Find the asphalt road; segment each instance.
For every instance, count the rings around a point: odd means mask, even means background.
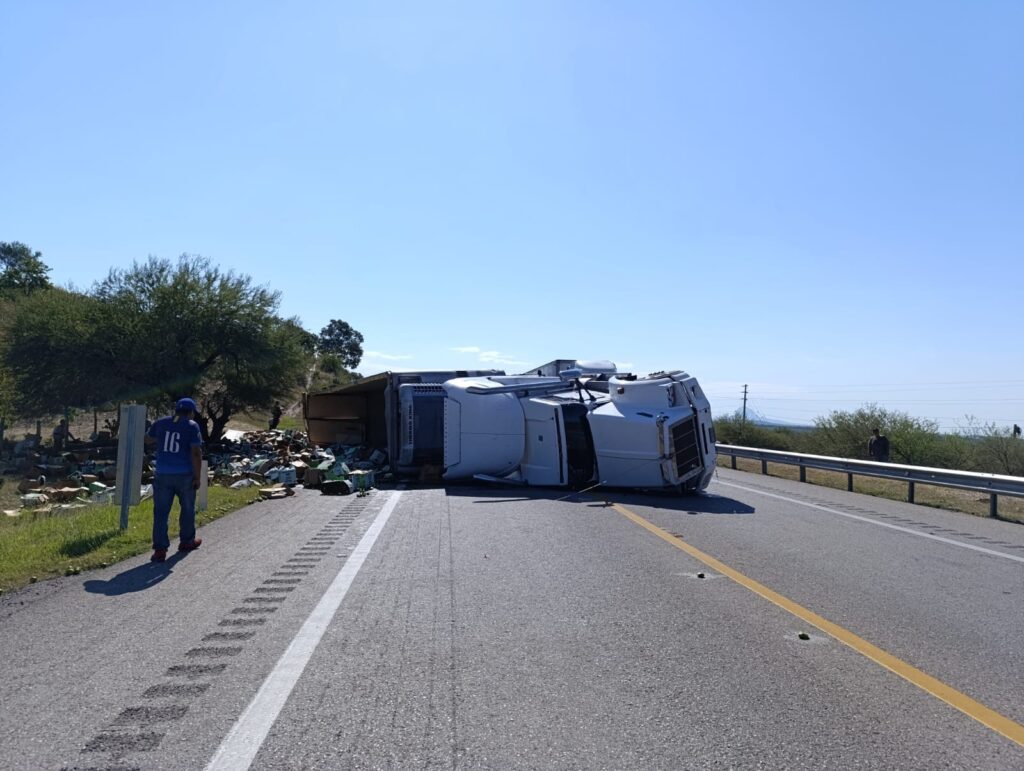
[[[302,491],[293,499],[256,504],[204,527],[202,549],[157,567],[140,557],[105,570],[51,582],[0,598],[0,766],[6,769],[403,768],[1024,768],[1024,683],[1024,527],[723,469],[707,495],[679,498],[601,491],[561,500],[562,492],[482,487],[380,491],[363,498],[335,498]],[[886,666],[856,647],[862,643],[893,657]],[[833,625],[834,637],[806,620],[810,612]]]

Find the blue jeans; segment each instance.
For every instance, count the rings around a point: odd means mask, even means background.
[[[174,497],[178,497],[180,507],[179,526],[181,543],[191,542],[195,536],[195,502],[196,492],[193,488],[193,475],[189,474],[156,474],[153,485],[154,497],[153,545],[155,550],[169,549],[168,520]]]

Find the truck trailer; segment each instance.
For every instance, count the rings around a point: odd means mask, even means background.
[[[613,362],[558,359],[519,375],[506,375],[502,370],[385,372],[328,392],[305,396],[304,412],[311,441],[322,445],[359,444],[386,450],[393,471],[400,476],[420,475],[428,468],[445,480],[479,479],[491,482],[580,489],[598,485],[697,492],[707,487],[715,467],[715,437],[710,405],[696,379],[679,369],[642,376],[618,372]]]

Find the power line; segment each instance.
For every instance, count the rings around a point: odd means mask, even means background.
[[[973,398],[967,397],[954,399],[911,399],[891,398],[886,401],[908,404],[941,404],[982,403],[986,404],[1001,403],[1024,403],[1024,397],[998,398]],[[758,401],[774,401],[817,402],[833,403],[843,401],[860,401],[854,397],[831,397],[827,398],[759,396]],[[724,396],[712,396],[709,398],[731,398]]]
[[[936,381],[932,380],[919,382],[879,383],[827,384],[806,384],[801,387],[807,388],[879,388],[894,387],[901,388],[905,387],[963,385],[1024,385],[1024,379],[1011,379],[1009,380],[950,381]]]

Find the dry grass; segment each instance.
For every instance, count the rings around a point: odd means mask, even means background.
[[[119,414],[115,411],[101,411],[96,414],[95,422],[93,412],[82,412],[74,414],[70,422],[71,433],[76,439],[87,440],[94,430],[94,426],[100,430],[104,430],[106,419],[115,420]],[[36,421],[19,420],[5,426],[5,439],[15,442],[19,441],[27,435],[36,433]],[[39,420],[41,437],[44,444],[50,445],[53,430],[63,416],[44,416]]]
[[[987,494],[917,483],[915,487],[915,503],[985,517],[989,515],[989,498]],[[900,501],[907,501],[908,483],[855,475],[853,486],[854,492]],[[843,490],[847,489],[847,478],[846,473],[806,469],[806,483]],[[1000,518],[1007,520],[1024,523],[1024,499],[1001,496],[998,502]],[[799,480],[799,468],[795,465],[768,463],[768,475],[781,478]],[[754,473],[761,473],[761,461],[746,459],[737,459],[737,469]],[[730,468],[730,457],[719,455],[718,465]]]
[[[107,419],[114,421],[118,416],[117,411],[101,411],[96,414],[95,422],[93,412],[81,412],[74,415],[70,423],[71,433],[76,439],[88,440],[95,428],[103,430]],[[229,428],[247,431],[252,430],[265,430],[268,426],[270,415],[268,411],[251,413],[244,412],[234,415],[228,423]],[[286,402],[286,408],[279,426],[282,430],[292,429],[305,430],[302,414],[302,404],[299,400],[294,402]],[[36,421],[19,420],[5,426],[5,438],[10,441],[19,441],[27,435],[36,433]],[[63,416],[45,416],[39,420],[41,437],[44,444],[48,446],[52,443],[52,431]]]

